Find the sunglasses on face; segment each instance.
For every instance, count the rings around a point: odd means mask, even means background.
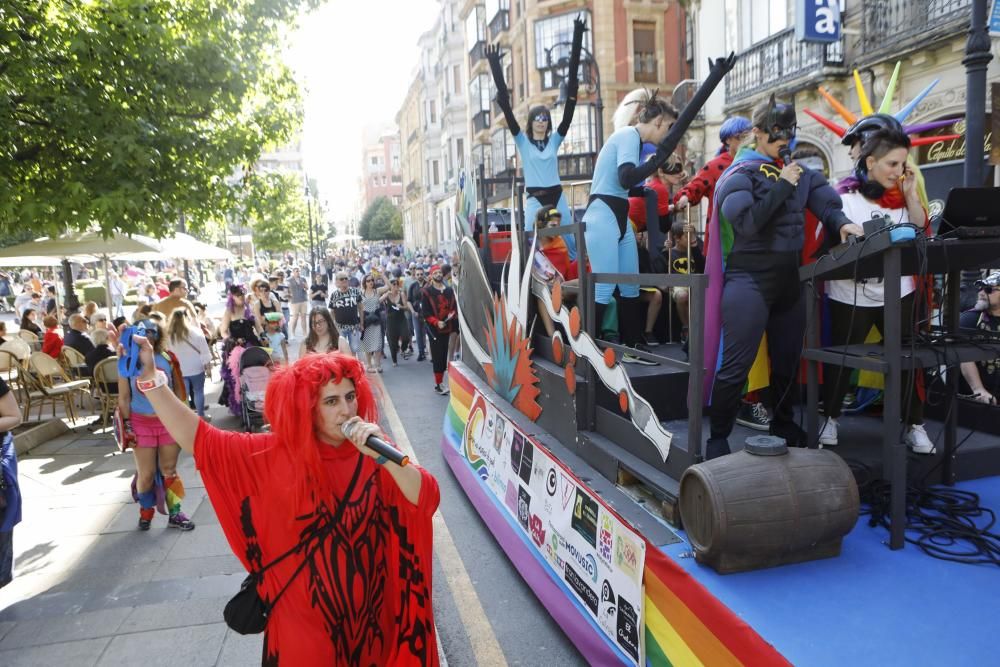
[[[660,169],[662,173],[669,175],[675,175],[680,174],[683,170],[683,165],[678,162],[667,164],[663,165]]]
[[[981,291],[987,295],[988,295],[992,294],[995,288],[992,286],[988,285],[984,285],[980,287],[980,291]]]
[[[532,120],[534,122],[550,122],[550,116],[546,114],[540,114],[533,117]]]

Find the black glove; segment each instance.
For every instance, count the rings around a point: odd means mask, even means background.
[[[684,108],[665,138],[657,147],[657,157],[664,160],[673,153],[687,129],[714,90],[728,72],[734,67],[736,60],[736,53],[731,53],[727,58],[717,58],[714,62],[710,60],[710,72],[691,100]]]
[[[583,36],[587,29],[585,20],[579,16],[574,21],[574,29],[570,54],[568,76],[569,80],[568,85],[574,87],[577,82],[577,76],[579,68],[580,57],[582,50],[582,46]]]
[[[498,103],[502,100],[509,100],[509,93],[505,84],[503,70],[501,61],[502,55],[499,46],[491,45],[485,46],[485,56],[489,64],[497,92],[497,99]]]

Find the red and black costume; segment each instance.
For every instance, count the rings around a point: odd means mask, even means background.
[[[443,283],[443,289],[438,289],[432,281],[422,290],[421,309],[429,330],[433,371],[435,376],[435,385],[441,385],[448,362],[448,345],[450,334],[458,331],[457,320],[457,304],[454,292],[451,287]],[[438,326],[440,322],[444,323],[443,327]]]
[[[405,497],[388,471],[348,442],[338,447],[314,442],[327,483],[312,486],[306,497],[297,498],[295,460],[276,434],[247,434],[221,431],[201,421],[195,440],[195,460],[230,546],[249,572],[259,572],[261,568],[308,537],[308,547],[264,570],[258,589],[262,597],[271,601],[291,578],[291,583],[279,599],[268,620],[262,659],[262,665],[439,665],[431,600],[432,516],[441,500],[438,485],[432,476],[423,469],[418,503],[413,504]],[[329,530],[340,503],[347,503],[338,524]],[[291,577],[308,553],[305,570]],[[360,459],[358,481],[349,484]]]

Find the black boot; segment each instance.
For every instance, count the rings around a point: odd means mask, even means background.
[[[595,330],[593,334],[594,339],[598,339],[602,338],[602,324],[608,305],[596,302],[594,303],[595,313]]]
[[[731,452],[727,438],[716,438],[709,438],[706,444],[705,459],[707,461],[730,454]]]
[[[799,400],[799,384],[790,378],[772,374],[770,386],[771,395],[775,403],[769,426],[769,434],[784,438],[788,447],[807,447],[807,439],[805,431],[796,423],[793,407]]]

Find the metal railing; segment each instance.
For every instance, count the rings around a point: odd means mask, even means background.
[[[963,33],[968,25],[972,0],[868,0],[863,6],[864,39],[859,41],[859,46],[866,56],[890,51],[894,53],[915,48],[925,48],[939,39]]]
[[[490,39],[492,42],[501,33],[509,29],[509,10],[504,9],[500,9],[490,21],[488,27]]]
[[[485,50],[486,42],[481,40],[476,42],[469,51],[469,66],[470,70],[474,67],[476,63],[485,58]]]
[[[829,66],[842,66],[844,62],[843,40],[830,44],[819,44],[799,42],[795,38],[794,27],[776,34],[742,52],[738,57],[734,68],[726,77],[726,103],[731,104],[761,92],[775,89],[786,85],[795,79],[812,74],[820,76],[822,68]]]
[[[477,113],[473,116],[472,123],[474,129],[474,133],[477,133],[490,127],[490,118],[491,114],[489,110],[484,110]]]

